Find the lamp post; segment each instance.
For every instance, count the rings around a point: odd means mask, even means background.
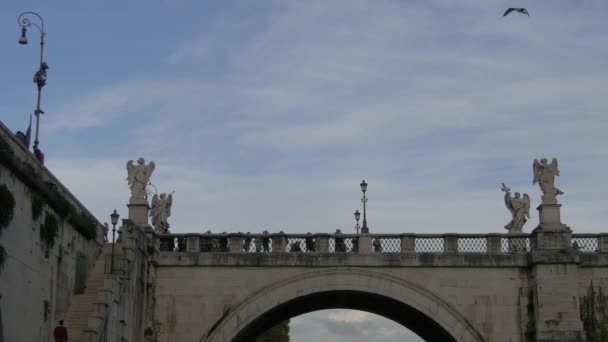
[[[24,12],[18,16],[18,23],[21,27],[21,36],[17,42],[22,45],[27,45],[28,41],[26,36],[27,28],[34,26],[40,31],[40,53],[39,70],[34,74],[33,82],[37,84],[38,91],[37,96],[37,105],[34,113],[36,117],[36,127],[34,147],[37,148],[39,141],[39,118],[40,114],[44,114],[40,107],[41,97],[41,89],[45,86],[47,78],[47,73],[48,65],[43,60],[44,36],[45,36],[44,27],[44,22],[41,16],[34,12]],[[40,25],[33,22],[28,17],[38,18]]]
[[[114,262],[115,234],[116,228],[115,228],[119,218],[119,214],[118,214],[115,209],[114,212],[110,215],[111,217],[111,221],[113,226],[112,233],[112,239],[111,260],[111,272],[113,275],[114,271]]]
[[[361,200],[363,203],[363,225],[361,228],[361,233],[363,234],[367,234],[369,233],[369,229],[367,225],[366,214],[366,203],[368,200],[366,196],[367,186],[367,184],[364,179],[360,185],[361,190],[363,193],[363,197]]]
[[[359,231],[360,227],[359,225],[360,215],[361,215],[359,211],[357,209],[354,213],[355,221],[356,219],[356,224],[355,228],[356,230],[356,234],[359,235]]]

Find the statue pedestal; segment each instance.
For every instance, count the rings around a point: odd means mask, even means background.
[[[539,212],[539,222],[540,226],[552,226],[553,230],[569,230],[566,225],[561,223],[561,219],[560,212],[561,204],[547,204],[545,203],[538,206],[537,209]]]
[[[149,212],[150,208],[147,202],[143,203],[132,203],[127,205],[129,212],[128,216],[131,221],[134,225],[139,226],[148,226],[148,220]]]
[[[572,249],[571,240],[571,229],[566,225],[561,222],[560,212],[561,204],[550,204],[544,203],[537,207],[539,214],[539,226],[532,232],[535,236],[535,249]]]

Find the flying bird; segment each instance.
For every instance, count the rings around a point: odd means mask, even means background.
[[[503,17],[508,15],[509,14],[514,11],[524,14],[529,15],[528,11],[524,8],[508,8],[503,15]]]

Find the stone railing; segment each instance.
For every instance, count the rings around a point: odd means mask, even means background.
[[[468,253],[505,254],[530,252],[534,247],[534,236],[530,234],[367,234],[358,236],[354,234],[253,234],[232,233],[228,234],[157,234],[160,252],[197,252],[264,253],[391,253]],[[572,244],[574,249],[582,253],[608,252],[608,234],[572,234]]]
[[[572,245],[574,249],[582,253],[589,253],[608,252],[608,234],[604,233],[599,234],[572,234]]]
[[[496,254],[527,253],[533,248],[534,244],[533,235],[527,234],[367,234],[358,236],[354,234],[282,234],[254,234],[233,233],[229,234],[157,234],[160,252],[189,252],[206,253],[210,252],[229,253],[413,253],[473,253]],[[603,251],[602,246],[608,250],[608,238],[603,245],[601,234],[575,234],[572,238],[574,248],[581,252],[588,253]]]

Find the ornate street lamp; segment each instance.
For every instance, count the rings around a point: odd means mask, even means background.
[[[356,230],[356,234],[359,235],[359,231],[360,227],[359,225],[360,215],[361,215],[359,211],[357,209],[354,214],[355,220],[356,220],[356,224],[355,228]]]
[[[36,117],[36,128],[34,146],[36,150],[39,142],[39,118],[40,114],[44,114],[40,107],[41,97],[41,89],[46,85],[48,65],[43,60],[44,36],[45,36],[44,27],[44,22],[41,16],[34,12],[25,12],[18,16],[18,23],[21,27],[21,35],[18,41],[19,44],[24,45],[28,44],[28,40],[26,36],[27,28],[34,26],[40,31],[40,53],[39,70],[34,74],[33,82],[37,84],[38,91],[37,98],[37,105],[34,113]],[[29,17],[37,18],[41,24],[39,25],[31,21]]]
[[[367,234],[369,233],[369,229],[367,225],[366,214],[366,203],[368,199],[366,198],[367,184],[364,179],[360,185],[361,190],[363,193],[363,197],[361,200],[363,203],[363,225],[361,228],[361,233],[363,234]]]
[[[110,215],[111,217],[111,222],[113,226],[112,233],[112,239],[111,260],[111,272],[113,275],[114,271],[114,260],[115,236],[116,228],[115,228],[119,218],[119,214],[118,214],[115,209],[114,212]]]

